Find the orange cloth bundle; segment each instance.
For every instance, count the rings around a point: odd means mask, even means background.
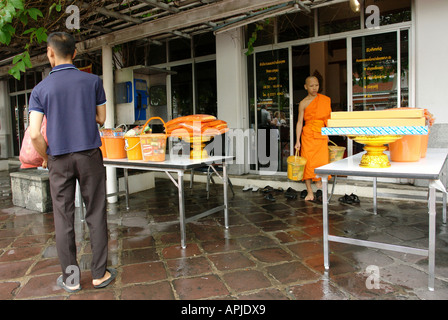
[[[188,134],[189,136],[198,135],[215,135],[222,134],[228,131],[227,123],[225,121],[219,120],[215,117],[211,115],[201,114],[193,115],[179,117],[169,121],[166,124],[166,133],[169,135],[173,134],[176,135],[183,135]]]

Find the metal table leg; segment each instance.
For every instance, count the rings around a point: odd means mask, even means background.
[[[186,247],[186,235],[185,216],[185,212],[184,193],[183,178],[184,172],[179,170],[178,175],[178,185],[179,207],[179,216],[180,222],[181,242],[181,246],[184,250]]]
[[[443,225],[446,225],[447,219],[447,193],[445,192],[444,191],[442,196],[443,202],[443,206],[442,210],[443,214]],[[442,180],[443,186],[447,189],[448,164],[446,161],[445,163],[445,172],[442,171]]]
[[[428,268],[429,277],[428,284],[428,288],[430,291],[434,291],[434,282],[435,278],[434,274],[435,270],[435,237],[436,215],[436,191],[434,187],[430,185],[429,190],[429,238],[428,259],[429,257]]]
[[[222,166],[223,168],[223,185],[224,209],[224,214],[225,228],[227,229],[229,228],[228,209],[228,185],[227,168],[227,164],[224,162]]]
[[[376,216],[377,212],[377,177],[374,177],[373,180],[373,212]]]
[[[128,174],[128,170],[126,167],[124,170],[125,188],[125,193],[126,209],[128,210],[130,209],[129,204],[129,191]]]
[[[321,177],[322,179],[322,193],[323,215],[323,235],[324,257],[324,266],[327,271],[329,268],[329,251],[328,230],[328,178],[326,175],[325,177]]]

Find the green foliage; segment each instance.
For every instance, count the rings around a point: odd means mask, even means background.
[[[257,39],[258,32],[264,29],[264,26],[269,24],[270,22],[270,20],[268,19],[263,20],[265,21],[258,22],[255,24],[255,28],[251,35],[251,36],[248,40],[247,48],[248,50],[244,53],[248,56],[252,54],[254,50],[254,44]]]
[[[42,10],[28,6],[25,0],[0,0],[0,44],[8,46],[15,37],[25,37],[27,42],[22,53],[15,56],[13,60],[13,67],[9,70],[9,74],[19,80],[21,76],[21,72],[25,72],[26,68],[31,68],[30,47],[36,44],[40,44],[47,39],[47,30],[44,26],[37,27],[33,27],[29,25],[38,25],[45,19]],[[48,18],[54,9],[60,13],[62,9],[61,0],[57,3],[55,2],[48,6]]]

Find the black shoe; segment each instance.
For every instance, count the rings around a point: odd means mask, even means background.
[[[298,192],[290,187],[285,191],[285,196],[286,198],[295,199],[297,198]]]
[[[275,197],[270,193],[269,193],[263,198],[272,202],[276,201]]]
[[[322,203],[322,195],[323,197],[322,189],[321,191],[320,189],[316,191],[315,199],[318,203]]]
[[[353,202],[352,198],[348,195],[346,194],[342,197],[341,197],[338,199],[339,201],[340,202],[348,204],[352,204]]]
[[[353,203],[360,203],[360,200],[358,196],[352,193],[349,197],[350,197]]]
[[[308,191],[307,190],[303,190],[302,192],[301,190],[300,197],[301,199],[305,199],[308,193]]]
[[[262,193],[266,193],[270,192],[274,190],[274,188],[268,185],[269,186],[266,186],[262,189],[261,190]]]

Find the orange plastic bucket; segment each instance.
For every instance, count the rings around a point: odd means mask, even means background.
[[[142,160],[142,151],[140,145],[140,136],[137,136],[133,137],[125,137],[125,149],[127,153],[127,156],[128,160]]]
[[[427,135],[423,135],[421,139],[422,144],[421,145],[421,158],[425,158],[426,156],[427,149],[428,145],[429,137],[429,131]]]
[[[389,144],[390,155],[391,161],[400,162],[415,162],[420,160],[422,154],[421,150],[422,144],[422,135],[405,135],[400,139],[394,142]]]
[[[105,143],[107,154],[107,158],[110,159],[120,159],[125,158],[127,157],[125,147],[125,140],[123,136],[125,132],[121,133],[120,131],[120,135],[112,136],[104,136]]]
[[[167,135],[163,133],[157,134],[146,134],[140,135],[140,142],[143,161],[153,161],[158,162],[165,161],[166,143]],[[145,128],[151,120],[156,119],[160,120],[164,126],[166,132],[165,122],[159,117],[152,117],[144,124],[143,128]]]
[[[102,145],[100,147],[103,157],[103,158],[107,158],[106,148],[105,143],[104,137],[101,136],[101,141]]]

